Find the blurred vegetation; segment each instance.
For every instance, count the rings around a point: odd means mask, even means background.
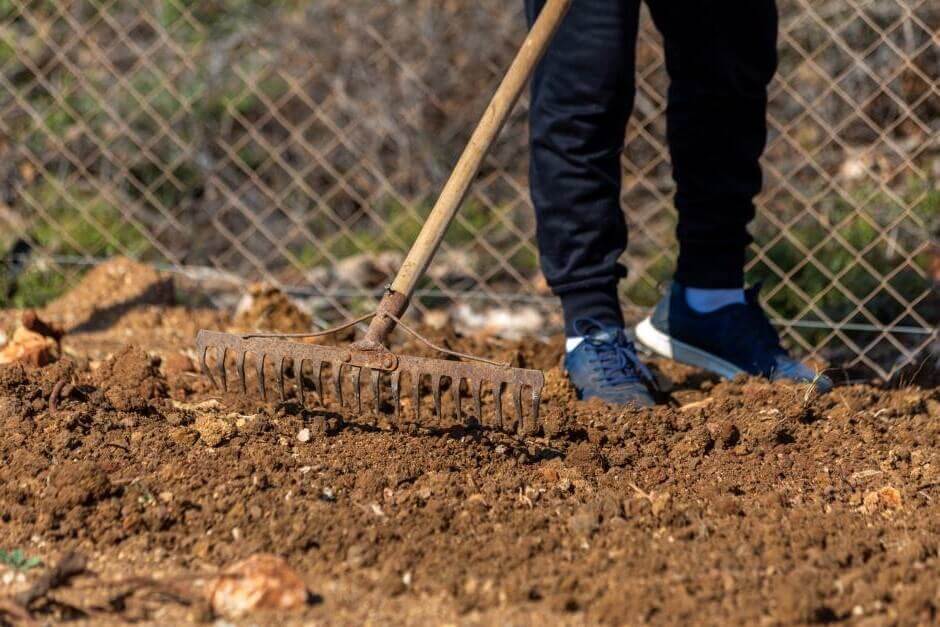
[[[338,284],[335,261],[407,249],[524,31],[519,5],[490,0],[477,3],[376,3],[363,0],[162,0],[144,5],[83,0],[18,2],[0,0],[0,214],[6,227],[0,237],[0,250],[22,237],[32,245],[34,263],[17,277],[18,289],[0,299],[0,306],[40,305],[66,287],[82,266],[116,253],[163,263],[205,266],[291,285],[370,293],[384,283]],[[931,290],[924,242],[940,234],[936,144],[940,103],[924,96],[940,59],[932,38],[940,28],[940,9],[931,3],[871,3],[862,7],[828,3],[808,19],[804,3],[782,0],[780,78],[772,90],[772,129],[766,162],[773,165],[755,232],[757,248],[748,278],[766,281],[769,303],[779,318],[817,320],[816,307],[833,320],[854,320],[852,298],[832,285],[831,275],[860,299],[878,320],[895,321],[905,309],[856,259],[855,250],[909,302]],[[524,107],[515,113],[446,241],[464,255],[445,278],[426,279],[423,286],[537,294],[538,263],[532,240],[534,221],[526,197],[527,146]],[[674,263],[670,167],[661,142],[665,130],[661,104],[666,78],[651,25],[646,21],[637,56],[644,75],[626,148],[624,203],[633,219],[627,297],[642,305],[655,303]],[[795,290],[781,285],[781,274],[816,301],[812,306]],[[785,237],[766,215],[788,225]],[[828,332],[811,330],[808,336],[815,343]],[[846,51],[866,51],[863,64]],[[939,314],[918,307],[921,317]]]

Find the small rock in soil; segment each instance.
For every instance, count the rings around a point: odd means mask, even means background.
[[[869,492],[864,496],[862,508],[866,513],[872,514],[880,512],[890,512],[901,508],[902,504],[902,498],[900,492],[895,488],[890,486],[886,486],[876,490]]]
[[[305,584],[297,572],[281,557],[268,554],[256,554],[225,569],[222,574],[210,583],[207,587],[206,593],[212,608],[216,613],[229,618],[238,618],[255,611],[274,610],[286,611],[300,609],[309,602],[310,594]]]
[[[14,333],[10,342],[0,352],[0,364],[21,363],[34,367],[40,367],[50,364],[59,358],[58,342],[54,339],[23,327],[18,327]]]
[[[584,506],[568,519],[568,528],[574,534],[580,537],[590,537],[599,528],[600,520],[599,514],[595,508],[590,506]]]
[[[198,415],[195,420],[194,426],[199,435],[201,440],[208,446],[213,447],[217,447],[229,439],[234,435],[236,430],[234,425],[225,419],[216,416],[208,415]]]

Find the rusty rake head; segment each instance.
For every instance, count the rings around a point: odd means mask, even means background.
[[[402,397],[409,394],[416,422],[421,422],[422,391],[429,389],[433,399],[434,415],[439,419],[443,418],[444,392],[448,388],[457,422],[466,422],[472,417],[480,424],[503,430],[515,430],[521,433],[535,433],[540,426],[539,407],[544,380],[542,371],[472,361],[458,361],[401,355],[385,350],[366,350],[306,344],[278,338],[256,337],[202,330],[198,334],[196,344],[201,368],[216,387],[227,391],[230,371],[233,366],[241,391],[248,393],[248,374],[256,378],[258,394],[267,401],[267,383],[272,374],[282,401],[291,397],[306,406],[311,396],[320,406],[327,407],[329,399],[341,407],[348,407],[350,383],[352,409],[362,414],[363,396],[361,388],[363,377],[369,381],[370,395],[376,414],[390,408],[396,420],[402,420]],[[484,399],[492,402],[495,421],[484,419]],[[514,408],[512,419],[504,412],[503,401],[507,392]],[[387,380],[390,396],[383,392]],[[465,405],[469,397],[472,407]]]

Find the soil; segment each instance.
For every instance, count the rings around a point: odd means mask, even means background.
[[[240,330],[287,333],[303,333],[312,331],[312,321],[310,315],[303,311],[287,295],[273,287],[263,284],[254,284],[249,287],[246,294],[237,308],[232,325]]]
[[[649,410],[625,410],[577,400],[557,366],[562,339],[514,341],[431,332],[432,339],[449,347],[548,370],[542,434],[520,437],[484,428],[418,428],[214,391],[193,368],[192,340],[197,327],[228,328],[226,314],[150,303],[110,306],[107,324],[77,322],[63,339],[64,359],[43,368],[0,366],[0,550],[20,549],[50,565],[70,550],[86,554],[97,577],[81,576],[34,609],[40,619],[53,621],[186,623],[211,620],[195,578],[260,552],[281,554],[303,575],[316,600],[303,613],[248,618],[247,623],[355,623],[748,624],[848,622],[867,625],[936,623],[940,618],[940,394],[936,388],[885,389],[862,385],[843,386],[824,396],[809,395],[806,387],[747,379],[723,382],[690,368],[657,361],[661,377],[671,379],[673,404]],[[129,584],[132,575],[185,584],[191,595],[169,595]],[[37,567],[20,583],[0,584],[0,595],[31,583],[45,570]],[[42,313],[70,330],[59,302]],[[410,340],[399,343],[407,352],[427,354],[428,349]]]

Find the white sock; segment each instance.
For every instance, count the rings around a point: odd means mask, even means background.
[[[745,293],[744,288],[730,289],[711,289],[685,288],[686,303],[694,310],[699,313],[710,313],[728,305],[737,304],[746,304]]]
[[[583,341],[584,337],[580,336],[574,337],[566,337],[566,352],[570,352],[577,348]]]

